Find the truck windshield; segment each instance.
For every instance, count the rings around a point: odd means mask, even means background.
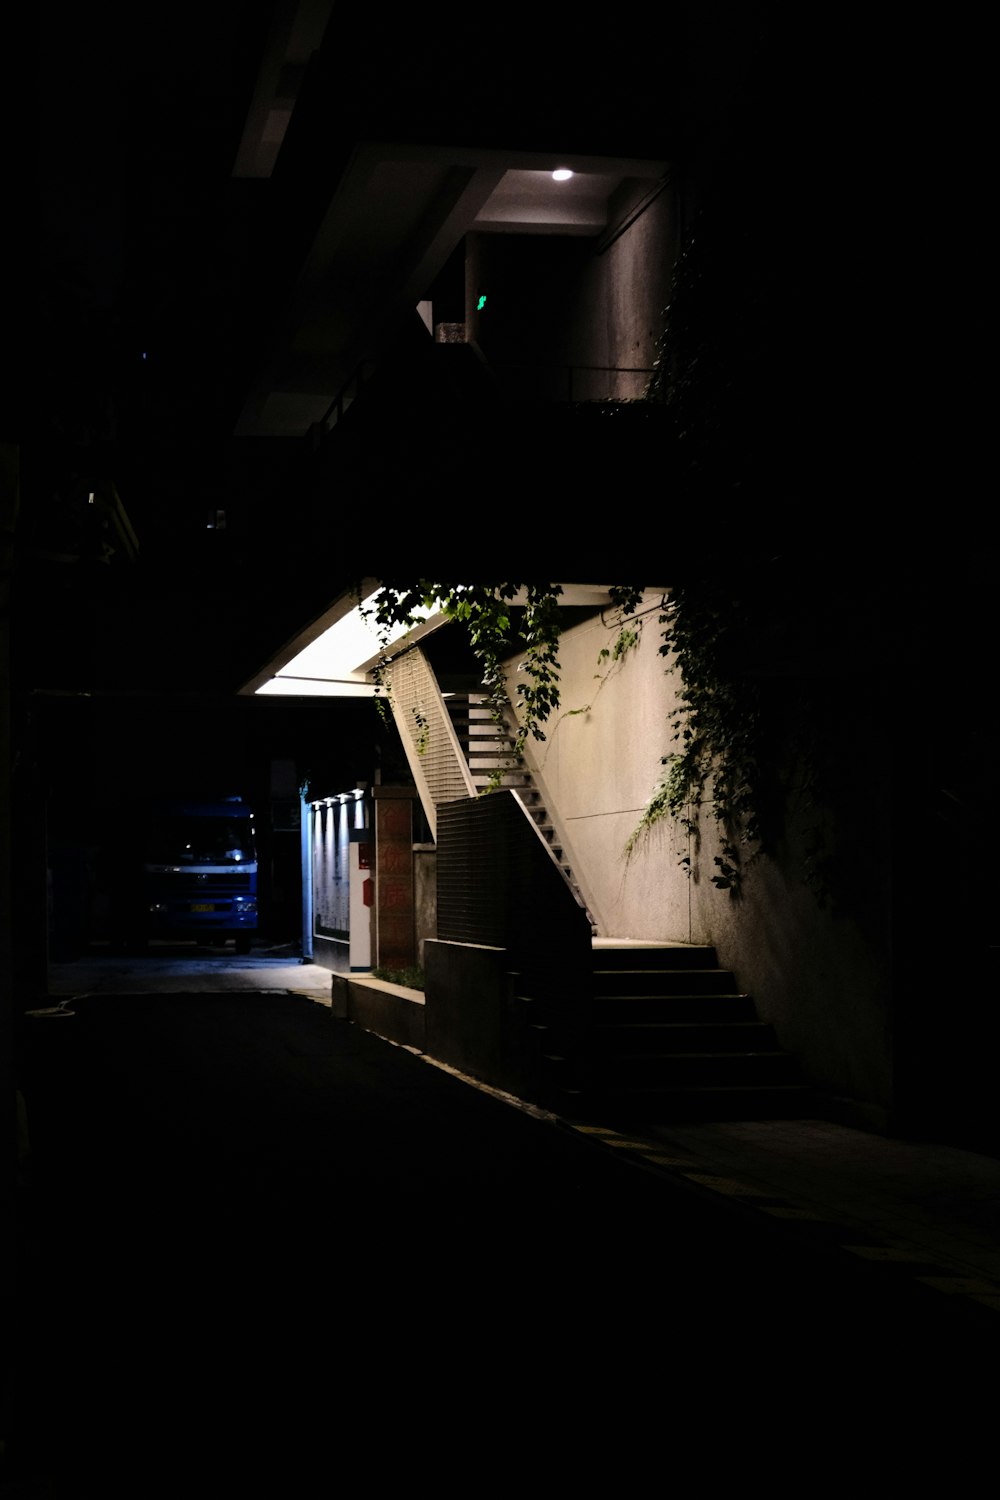
[[[223,817],[179,817],[154,819],[150,826],[146,843],[146,859],[148,863],[171,865],[196,864],[241,864],[254,861],[256,857],[249,819],[230,819]]]

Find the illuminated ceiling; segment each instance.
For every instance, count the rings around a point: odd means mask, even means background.
[[[448,623],[447,617],[438,611],[422,610],[423,620],[409,631],[401,627],[382,642],[373,624],[366,620],[356,593],[341,597],[326,613],[286,645],[258,675],[242,689],[242,693],[270,696],[374,697],[376,690],[370,674],[385,646],[408,647]],[[564,584],[560,602],[563,606],[600,608],[611,603],[606,585]],[[380,585],[370,578],[360,585],[361,602],[370,605]]]

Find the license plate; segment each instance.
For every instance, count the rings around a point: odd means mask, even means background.
[[[192,904],[190,908],[192,912],[214,912],[217,907],[213,904]]]

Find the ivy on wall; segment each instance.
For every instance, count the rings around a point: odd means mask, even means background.
[[[821,899],[831,888],[828,807],[835,803],[834,735],[824,717],[831,709],[828,690],[817,695],[802,662],[830,648],[825,595],[811,587],[796,559],[762,557],[680,581],[671,590],[659,619],[665,670],[677,676],[677,706],[667,725],[661,776],[623,853],[630,858],[639,854],[651,830],[666,819],[691,839],[678,861],[690,875],[696,867],[704,816],[712,817],[719,832],[721,852],[713,856],[712,884],[739,899],[747,871],[762,854],[776,851],[783,839],[792,802],[805,829],[803,876]],[[559,583],[456,584],[421,580],[412,584],[386,584],[370,608],[385,641],[392,627],[418,623],[417,609],[435,606],[466,630],[496,715],[508,707],[503,663],[520,649],[516,696],[519,724],[515,753],[520,755],[528,738],[545,740],[545,725],[559,705]],[[601,653],[598,666],[614,665],[639,643],[638,622],[631,621],[643,599],[642,585],[614,585],[609,591],[620,620],[615,642]]]
[[[519,723],[512,754],[519,758],[529,737],[545,740],[544,724],[560,703],[558,647],[560,635],[559,606],[560,584],[511,582],[457,583],[420,580],[406,584],[387,582],[363,610],[376,627],[381,643],[381,657],[375,673],[377,685],[385,685],[389,635],[399,625],[411,627],[419,622],[421,609],[437,609],[464,628],[481,670],[482,680],[494,718],[501,722],[508,704],[503,661],[517,650],[521,650],[516,698]],[[519,605],[517,624],[511,604],[516,597]]]
[[[667,671],[678,675],[677,706],[669,724],[671,748],[662,756],[663,773],[625,849],[626,857],[634,855],[657,824],[667,817],[697,841],[702,808],[708,806],[721,834],[721,854],[714,856],[715,873],[710,877],[716,888],[740,895],[744,872],[765,846],[770,797],[763,741],[767,733],[757,681],[743,669],[741,654],[750,624],[746,600],[725,587],[724,580],[714,579],[675,587],[660,621],[662,632],[661,654],[668,658]],[[679,860],[689,875],[692,870],[691,854],[685,851]]]

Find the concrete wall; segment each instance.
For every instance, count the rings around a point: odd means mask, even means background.
[[[521,976],[512,971],[511,954],[503,948],[428,939],[425,951],[427,993],[366,976],[333,973],[331,977],[331,1012],[335,1018],[349,1021],[392,1042],[426,1054],[474,1078],[527,1099],[537,1099],[541,1081],[541,1040],[532,1019],[533,1002],[517,993]]]
[[[628,399],[640,397],[656,356],[655,347],[669,295],[670,275],[678,247],[677,214],[673,190],[626,182],[610,204],[609,223],[621,232],[589,239],[555,235],[481,234],[468,237],[468,334],[502,377],[510,370],[516,393],[557,400]],[[474,308],[478,291],[487,293],[487,306],[480,315]],[[612,376],[599,372],[606,369],[639,374]]]
[[[781,1043],[799,1057],[807,1073],[848,1121],[880,1127],[888,1122],[893,1105],[892,976],[888,856],[891,844],[887,794],[872,785],[857,857],[857,906],[849,917],[821,908],[801,878],[802,856],[794,823],[779,857],[759,860],[748,872],[740,901],[710,884],[719,842],[709,806],[702,809],[700,842],[694,846],[669,819],[660,823],[627,861],[622,851],[662,770],[661,757],[671,749],[669,720],[676,701],[676,679],[659,653],[658,609],[640,619],[640,643],[616,665],[598,665],[600,649],[613,645],[618,627],[596,615],[566,632],[560,647],[562,706],[541,743],[528,743],[528,757],[603,935],[715,944],[723,967],[734,969],[741,988],[753,994],[761,1017],[774,1025]],[[677,862],[684,851],[693,856],[690,879]],[[517,661],[508,662],[508,686],[515,695]],[[830,689],[841,694],[844,685],[836,680]]]
[[[598,614],[564,633],[561,644],[561,709],[547,727],[544,742],[529,742],[526,756],[603,936],[698,942],[710,941],[703,920],[692,904],[690,883],[677,862],[688,843],[675,826],[661,823],[631,860],[625,859],[624,849],[662,772],[661,758],[668,746],[668,716],[676,701],[675,679],[666,673],[659,649],[658,607],[629,625],[640,633],[639,643],[616,663],[600,662],[601,649],[613,649],[619,626]],[[516,703],[516,659],[508,664],[508,689]]]
[[[800,877],[794,828],[789,846],[780,859],[761,859],[747,871],[740,901],[712,887],[708,875],[719,845],[713,820],[707,816],[691,890],[695,920],[718,950],[721,965],[735,971],[741,988],[753,995],[761,1018],[773,1024],[782,1045],[797,1056],[806,1073],[824,1097],[825,1110],[852,1124],[883,1130],[890,1124],[894,1105],[893,1037],[893,981],[888,903],[881,923],[862,923],[820,907]],[[870,858],[876,863],[884,846],[874,825]]]
[[[436,849],[433,844],[415,844],[413,852],[414,866],[414,913],[417,954],[417,963],[422,966],[424,961],[424,944],[427,939],[437,937],[437,927]]]
[[[363,1028],[398,1044],[423,1052],[425,1045],[425,997],[421,992],[365,976],[351,976],[334,973],[331,982],[332,1015],[339,1019],[350,1020]]]
[[[639,216],[609,245],[590,256],[574,289],[569,311],[573,328],[568,351],[573,364],[651,369],[656,356],[656,340],[663,327],[663,311],[668,302],[671,271],[679,248],[677,212],[673,190],[666,188],[643,208],[650,186],[625,183],[611,206],[611,222],[627,222],[634,213]],[[635,393],[640,395],[643,379]]]
[[[518,976],[511,972],[511,955],[507,949],[486,945],[428,940],[425,949],[426,978],[425,1045],[428,1054],[468,1075],[527,1099],[535,1099],[539,1085],[539,1040],[530,1020],[530,1004],[517,994]]]

